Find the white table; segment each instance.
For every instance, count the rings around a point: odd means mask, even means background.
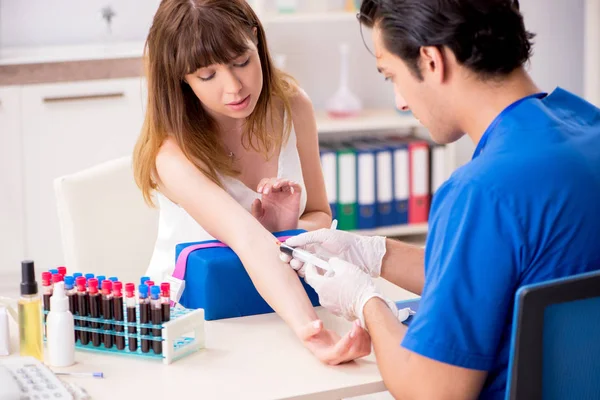
[[[217,399],[338,399],[385,391],[385,387],[375,362],[374,354],[359,360],[344,365],[331,367],[320,363],[310,352],[306,350],[284,322],[274,314],[205,322],[206,348],[170,365],[164,365],[159,361],[123,356],[76,351],[76,364],[64,371],[100,371],[104,373],[105,379],[70,377],[61,377],[82,387],[95,399],[173,399],[184,398]],[[317,312],[327,327],[345,334],[350,328],[350,324],[335,317],[322,308],[317,308]],[[412,294],[380,280],[379,285],[389,298],[399,300],[414,298]],[[13,354],[17,351],[17,328],[12,324]]]

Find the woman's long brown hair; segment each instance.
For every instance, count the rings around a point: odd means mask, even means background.
[[[146,41],[144,57],[148,90],[148,101],[144,123],[133,153],[134,177],[147,203],[152,204],[152,192],[157,188],[155,159],[161,146],[168,136],[172,136],[188,159],[214,182],[221,185],[218,173],[228,176],[235,176],[240,173],[234,168],[219,137],[219,125],[203,108],[199,100],[184,79],[185,75],[192,73],[200,68],[215,64],[228,64],[248,49],[248,39],[256,43],[262,67],[263,81],[262,91],[254,110],[245,123],[242,142],[247,149],[251,148],[267,157],[272,150],[280,147],[291,131],[291,118],[287,118],[282,134],[268,133],[267,116],[279,114],[273,110],[274,99],[278,99],[288,116],[290,115],[290,96],[295,92],[295,86],[289,76],[274,67],[267,45],[264,29],[258,18],[245,0],[163,0],[156,13]]]

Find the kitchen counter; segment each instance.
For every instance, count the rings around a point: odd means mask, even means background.
[[[128,42],[126,43],[102,44],[71,46],[65,46],[17,48],[6,48],[0,49],[0,86],[76,81],[136,77],[143,75],[142,57],[144,44],[140,42]]]

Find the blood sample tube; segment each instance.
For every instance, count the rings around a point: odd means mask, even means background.
[[[50,310],[50,299],[52,295],[53,291],[52,278],[52,274],[49,272],[42,272],[42,290],[43,310],[45,311],[43,319],[45,324],[47,318],[47,314]],[[44,333],[46,333],[46,327],[44,324]]]
[[[84,275],[86,279],[88,284],[89,284],[89,280],[95,277],[96,276],[92,273],[88,273]]]
[[[170,285],[167,281],[161,284],[161,296],[162,318],[162,322],[166,322],[170,321]]]
[[[113,282],[113,283],[118,281],[118,277],[114,276],[112,276],[108,278],[109,280]]]
[[[153,325],[161,326],[162,322],[162,311],[160,295],[161,291],[159,286],[153,286],[150,288],[151,294],[151,320]],[[152,340],[152,347],[155,354],[162,354],[162,341],[158,340]],[[162,330],[161,328],[152,328],[152,336],[156,337],[161,338]]]
[[[113,307],[112,282],[109,280],[104,280],[102,287],[102,313],[104,320],[112,320],[114,312]],[[104,335],[104,344],[105,348],[112,348],[114,341],[114,337],[115,336],[105,331],[112,331],[113,326],[110,322],[105,322],[103,329],[105,330]]]
[[[77,290],[77,312],[78,316],[83,317],[88,317],[89,301],[88,294],[86,290],[86,277],[81,276],[76,278]],[[80,320],[75,323],[83,329],[79,331],[79,339],[81,344],[86,345],[89,343],[89,334],[85,329],[88,325],[87,321]]]
[[[62,275],[64,279],[64,275],[65,277],[67,273],[67,268],[64,266],[59,266],[57,269],[58,273]]]
[[[63,280],[63,276],[61,274],[57,273],[52,275],[52,282],[53,284],[64,281]]]
[[[102,282],[107,278],[103,275],[99,275],[95,277],[98,281],[98,287],[101,291],[102,286]]]
[[[136,308],[135,288],[135,284],[131,283],[127,283],[125,286],[127,313],[128,331],[129,335],[128,340],[128,346],[130,351],[134,352],[137,350],[138,344],[136,335],[137,331],[136,326],[137,321]]]
[[[52,281],[52,274],[49,272],[42,272],[42,285],[43,303],[43,307],[44,311],[50,311],[50,298],[52,294],[53,290]],[[44,316],[44,321],[46,318]]]
[[[90,317],[97,319],[100,318],[101,297],[98,291],[98,280],[95,278],[90,278],[88,281],[89,303],[89,311]],[[91,334],[92,343],[94,347],[99,347],[101,343],[101,337],[100,333],[96,331]],[[100,323],[96,322],[91,322],[90,327],[97,330],[101,328]]]
[[[143,284],[138,287],[139,297],[139,306],[140,324],[148,324],[150,320],[150,305],[148,297],[148,286]],[[143,353],[149,352],[150,344],[148,339],[141,339],[141,348]],[[142,327],[141,330],[141,335],[149,335],[149,329]]]
[[[145,284],[149,279],[150,281],[150,277],[146,276],[144,276],[140,278],[140,284]]]
[[[67,295],[69,305],[69,309],[73,316],[75,316],[77,312],[77,290],[74,286],[75,279],[71,276],[65,276],[64,279],[66,295]],[[79,335],[77,330],[74,330],[74,334],[75,342],[77,341]]]
[[[122,283],[118,281],[114,281],[112,286],[113,302],[113,310],[114,320],[123,323],[124,321],[123,304],[122,287]],[[125,348],[125,337],[120,335],[114,335],[114,339],[117,349],[122,350]],[[120,333],[124,333],[124,326],[119,324],[115,324],[115,331]]]

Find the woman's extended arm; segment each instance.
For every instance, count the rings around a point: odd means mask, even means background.
[[[278,256],[279,251],[274,237],[248,212],[225,191],[209,179],[187,159],[177,144],[172,140],[167,140],[161,148],[156,162],[160,191],[174,202],[182,207],[211,235],[230,246],[240,258],[258,291],[265,300],[286,322],[297,335],[306,324],[318,319],[301,283],[293,270],[282,264]]]

